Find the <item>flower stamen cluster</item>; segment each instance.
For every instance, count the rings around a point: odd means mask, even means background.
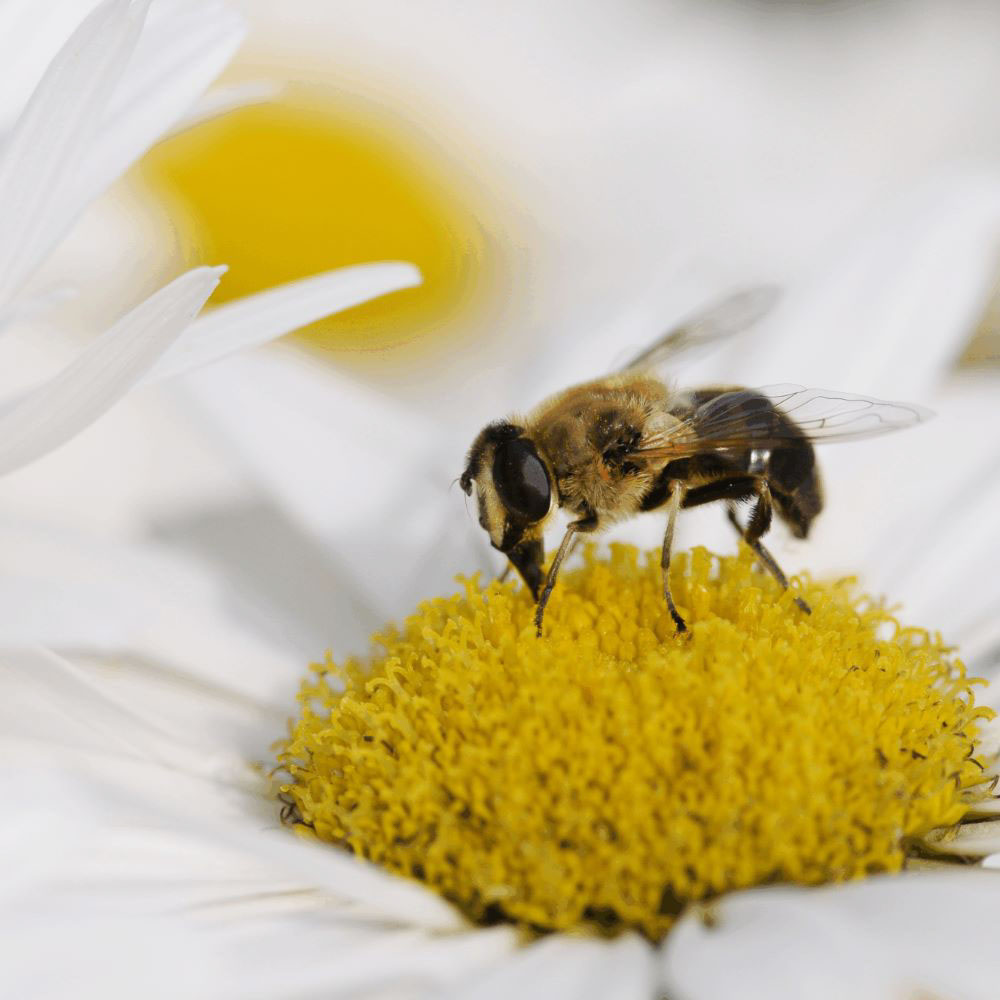
[[[479,922],[504,918],[535,929],[636,928],[654,940],[664,935],[685,905],[740,888],[780,881],[811,885],[901,870],[913,839],[961,820],[971,802],[987,793],[975,754],[979,724],[993,713],[976,705],[964,668],[933,635],[902,626],[879,604],[857,594],[852,580],[823,584],[800,579],[788,594],[755,568],[752,552],[721,559],[700,548],[677,557],[671,572],[672,589],[691,636],[677,637],[663,602],[658,557],[615,544],[606,558],[588,551],[582,568],[564,574],[547,612],[544,638],[534,636],[531,599],[519,585],[465,581],[463,593],[425,602],[401,629],[375,637],[380,651],[369,661],[315,664],[301,691],[302,713],[279,757],[291,780],[281,788],[303,830],[434,888]],[[797,593],[814,609],[806,616],[792,602]]]

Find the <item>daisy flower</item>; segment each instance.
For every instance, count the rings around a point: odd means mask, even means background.
[[[517,588],[466,591],[425,605],[404,631],[385,633],[385,659],[348,667],[342,696],[330,661],[309,676],[298,725],[277,752],[291,707],[289,656],[267,656],[261,633],[220,615],[209,625],[200,661],[148,634],[144,656],[80,653],[72,657],[10,646],[4,654],[4,752],[9,800],[20,804],[7,835],[16,878],[8,891],[13,961],[5,970],[12,995],[47,995],[81,981],[96,995],[141,990],[211,995],[477,996],[842,996],[847,988],[870,998],[915,992],[989,998],[997,969],[988,929],[998,890],[989,857],[1000,849],[990,791],[994,733],[983,710],[997,695],[980,690],[934,635],[911,630],[885,641],[886,611],[854,600],[846,584],[803,584],[817,612],[807,623],[754,578],[749,562],[695,554],[676,582],[716,658],[715,684],[682,669],[683,650],[633,672],[635,692],[607,688],[609,668],[668,636],[640,637],[644,621],[627,625],[629,611],[659,594],[654,571],[639,573],[626,550],[569,577],[550,607],[556,632],[541,653],[529,629],[530,606]],[[621,838],[648,851],[619,857],[636,909],[599,898],[581,909],[574,894],[591,883],[584,858],[608,858]],[[682,893],[642,906],[664,856],[713,886],[728,878],[732,889],[687,907]],[[149,582],[164,579],[163,560],[132,548],[127,560],[107,549],[126,618]],[[634,783],[647,766],[675,779],[690,820],[662,823]],[[757,815],[761,839],[746,856],[717,827],[706,842],[693,816]],[[290,770],[285,801],[316,836],[355,851],[293,835],[267,774],[279,753]],[[369,615],[363,578],[353,592],[339,579],[327,621]],[[899,280],[859,303],[856,320],[920,293],[923,284]],[[175,605],[139,620],[142,627],[185,629],[176,568],[161,590]],[[467,567],[476,563],[478,528],[455,517],[446,525]],[[805,883],[866,874],[860,881],[811,889],[765,884],[798,865]],[[410,875],[440,886],[441,867],[494,892],[488,899],[452,883],[438,896]],[[758,659],[745,659],[738,629],[772,628]],[[914,574],[947,581],[957,569],[931,550]],[[448,841],[463,825],[498,837],[487,854],[476,854],[478,840]],[[418,538],[396,566],[434,569]],[[581,818],[601,821],[553,844],[544,834]],[[523,782],[526,758],[553,784],[547,794]],[[440,756],[420,756],[427,734],[417,723],[440,733]],[[469,671],[476,677],[478,724],[467,717]],[[710,750],[713,739],[738,761],[730,772]],[[435,786],[456,796],[448,827]],[[551,863],[517,853],[526,845],[554,852]],[[577,905],[565,924],[544,900]],[[678,702],[691,708],[693,725],[668,714]],[[256,615],[272,619],[278,611],[257,594]],[[965,291],[950,300],[957,316],[970,309]],[[718,776],[754,781],[755,797]],[[59,940],[59,967],[38,957]],[[840,831],[807,850],[817,828]],[[903,861],[939,870],[894,873]],[[379,426],[406,432],[385,409]],[[594,607],[612,616],[595,633]],[[985,867],[935,862],[986,858]],[[429,828],[442,831],[439,844],[420,840]],[[385,525],[375,510],[372,542]],[[676,740],[653,742],[664,727]]]
[[[692,670],[646,613],[657,581],[621,547],[569,576],[550,607],[556,632],[543,647],[521,631],[531,611],[517,587],[467,588],[423,605],[403,630],[386,632],[372,664],[347,663],[342,694],[331,662],[310,673],[294,710],[296,673],[332,641],[339,659],[430,595],[454,593],[453,573],[493,567],[477,526],[442,494],[482,421],[533,404],[545,390],[605,369],[642,322],[623,318],[614,336],[578,336],[512,355],[502,407],[486,394],[469,413],[417,411],[293,353],[245,357],[186,376],[180,390],[207,416],[234,473],[259,487],[217,507],[160,514],[153,539],[113,543],[14,522],[5,527],[6,576],[0,605],[3,780],[12,814],[3,827],[7,864],[4,985],[10,995],[401,996],[675,997],[993,995],[998,968],[989,928],[998,892],[990,860],[1000,847],[990,786],[994,734],[978,705],[996,704],[933,633],[893,632],[886,611],[819,577],[842,571],[890,572],[890,596],[908,588],[906,616],[977,650],[976,672],[996,667],[996,588],[977,514],[995,507],[997,460],[979,434],[996,412],[996,379],[957,385],[950,370],[986,298],[997,216],[992,186],[965,173],[908,189],[895,207],[795,284],[760,334],[689,376],[755,382],[786,378],[917,397],[942,411],[938,422],[893,441],[820,454],[831,490],[826,537],[796,552],[820,582],[804,582],[817,614],[804,623],[753,575],[748,560],[692,553],[676,583],[718,670]],[[626,891],[559,916],[596,872],[614,866]],[[681,816],[656,822],[673,799],[648,796],[650,768],[681,797]],[[288,815],[316,835],[299,837],[285,824],[270,771],[280,756]],[[915,499],[930,457],[946,453],[949,465],[925,501]],[[953,856],[986,864],[894,873]],[[828,336],[804,344],[802,327],[826,321]],[[818,888],[787,886],[794,869],[801,883],[867,878]],[[693,541],[708,537],[709,519],[689,519]],[[430,730],[440,737],[437,755],[421,756]],[[655,867],[674,863],[668,894]],[[740,815],[754,835],[741,855]],[[531,763],[548,792],[523,781]],[[478,701],[461,688],[474,673]]]

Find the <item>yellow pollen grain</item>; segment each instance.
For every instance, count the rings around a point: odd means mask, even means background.
[[[751,553],[721,559],[700,548],[678,556],[670,573],[674,594],[691,636],[677,638],[664,607],[657,553],[642,558],[632,546],[613,545],[605,558],[588,551],[583,568],[564,573],[547,611],[543,639],[534,636],[531,599],[518,585],[464,581],[463,593],[424,602],[402,628],[378,635],[372,660],[315,664],[300,693],[302,712],[278,758],[289,780],[281,789],[301,829],[400,874],[420,879],[478,921],[505,919],[538,930],[636,928],[652,939],[662,938],[685,905],[731,890],[774,882],[815,884],[901,870],[911,839],[961,820],[970,803],[987,793],[974,755],[980,724],[993,713],[974,704],[971,679],[937,637],[900,625],[878,604],[856,593],[853,583],[796,582],[796,589],[814,608],[808,616],[755,567]]]

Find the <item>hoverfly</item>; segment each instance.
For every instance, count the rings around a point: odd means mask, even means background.
[[[767,571],[786,589],[789,581],[762,541],[776,513],[796,537],[805,538],[824,501],[813,444],[868,438],[915,425],[932,415],[922,407],[841,392],[784,385],[751,389],[727,385],[677,390],[655,374],[656,368],[682,351],[720,341],[753,324],[771,307],[777,292],[763,287],[740,291],[673,329],[610,376],[569,388],[544,401],[526,416],[495,421],[482,430],[471,446],[459,484],[468,496],[476,486],[480,526],[519,573],[536,601],[535,623],[540,636],[544,612],[564,560],[577,538],[644,511],[665,510],[666,524],[661,557],[664,599],[679,633],[687,627],[671,596],[668,573],[676,518],[681,509],[724,500],[730,521]],[[545,577],[543,529],[558,507],[573,517]],[[737,505],[750,502],[749,516],[741,525]],[[803,612],[811,611],[804,601],[796,599]]]

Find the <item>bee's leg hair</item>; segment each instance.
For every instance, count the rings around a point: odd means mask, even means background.
[[[788,579],[768,549],[759,540],[769,529],[772,518],[772,506],[769,488],[765,480],[760,480],[758,484],[757,499],[745,528],[741,526],[735,512],[735,505],[731,502],[727,507],[728,518],[749,547],[753,550],[762,566],[770,573],[784,590],[789,589]],[[796,597],[795,602],[802,611],[811,614],[811,607],[800,597]]]
[[[664,597],[670,614],[679,634],[687,631],[686,623],[675,606],[670,589],[669,578],[669,570],[673,537],[677,514],[683,503],[686,490],[684,484],[677,479],[670,483],[670,494],[667,504],[668,516],[661,555],[662,576]]]

